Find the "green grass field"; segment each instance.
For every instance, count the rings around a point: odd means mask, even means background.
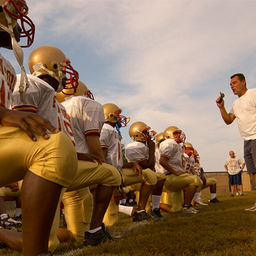
[[[131,217],[119,213],[119,222],[109,230],[111,235],[121,237],[120,242],[109,242],[96,247],[81,248],[80,244],[67,243],[61,244],[53,255],[77,256],[82,255],[156,255],[172,255],[174,256],[189,255],[233,256],[237,256],[241,255],[252,256],[256,255],[256,212],[244,212],[244,208],[249,208],[256,202],[256,192],[245,192],[245,197],[237,196],[232,198],[227,194],[219,194],[218,197],[221,203],[197,207],[203,213],[190,215],[179,213],[162,213],[166,217],[166,221],[153,223],[153,222],[134,223]],[[21,255],[9,249],[8,249],[0,249],[0,255]],[[203,195],[203,201],[207,202],[210,195]]]

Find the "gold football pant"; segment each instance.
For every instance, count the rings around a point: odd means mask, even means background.
[[[73,235],[77,241],[82,243],[84,238],[84,232],[89,230],[92,216],[93,208],[93,196],[90,191],[88,187],[73,191],[65,192],[62,198],[62,201],[64,205],[64,214],[67,225],[67,230],[71,231]]]
[[[47,180],[51,181],[64,187],[68,187],[72,183],[77,171],[77,157],[75,149],[71,141],[64,133],[60,132],[56,134],[49,134],[50,139],[46,140],[37,134],[37,141],[35,142],[30,139],[27,134],[18,128],[0,126],[0,146],[1,144],[0,152],[1,156],[0,159],[0,187],[16,182],[23,179],[27,171],[29,170],[35,174]]]
[[[178,176],[174,175],[175,174],[168,175],[166,180],[165,183],[165,187],[170,193],[170,200],[172,208],[172,212],[182,211],[182,206],[184,202],[183,192],[184,191],[182,190],[190,185],[194,185],[198,187],[202,185],[202,183],[198,176],[185,173]]]
[[[20,190],[19,190],[15,192],[12,191],[11,188],[7,187],[1,187],[0,190],[0,196],[3,197],[11,197],[16,198],[20,197]]]
[[[217,180],[213,178],[206,178],[206,184],[204,185],[202,185],[201,190],[206,188],[217,183]]]
[[[114,167],[108,164],[104,163],[100,164],[97,162],[93,162],[78,160],[78,169],[77,174],[72,184],[67,190],[68,191],[72,191],[77,190],[81,188],[87,187],[92,185],[97,184],[108,186],[119,186],[121,183],[121,177],[119,171]]]
[[[98,185],[111,186],[119,186],[121,183],[121,177],[119,171],[114,167],[106,163],[100,164],[96,162],[92,162],[79,160],[78,163],[78,170],[76,178],[72,184],[64,194],[63,199],[65,217],[67,225],[67,229],[71,231],[77,241],[82,242],[84,236],[84,232],[89,230],[93,209],[93,197],[89,190],[89,186],[93,187]]]

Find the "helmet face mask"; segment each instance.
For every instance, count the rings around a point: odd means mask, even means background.
[[[166,128],[164,132],[164,138],[167,139],[173,139],[178,143],[184,143],[186,138],[186,136],[184,132],[177,127],[175,126],[171,126],[167,128]]]
[[[5,27],[10,29],[11,26],[14,31],[14,29],[17,25],[18,27],[19,38],[26,38],[26,43],[19,45],[22,47],[27,47],[31,46],[34,40],[35,28],[35,26],[31,19],[27,16],[28,12],[28,7],[25,0],[0,0],[1,7],[0,12],[0,23]],[[0,30],[6,31],[7,30],[1,29]],[[8,21],[8,18],[10,18],[10,21]]]
[[[132,140],[136,141],[145,142],[151,139],[157,134],[155,131],[149,129],[152,129],[144,123],[142,122],[136,122],[131,125],[129,130],[129,134]]]
[[[125,127],[126,127],[130,120],[130,118],[123,115],[119,115],[122,113],[122,110],[116,105],[112,103],[107,103],[103,105],[104,112],[105,118],[105,122],[109,122],[114,123],[116,124],[118,128]]]
[[[184,152],[189,156],[194,156],[194,149],[192,144],[188,142],[186,142],[185,144],[184,142],[183,148]]]

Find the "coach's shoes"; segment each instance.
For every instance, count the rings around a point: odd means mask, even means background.
[[[208,206],[208,204],[204,203],[199,200],[198,201],[194,201],[194,206]]]
[[[216,197],[210,200],[208,201],[211,203],[220,203],[222,201],[219,201]]]
[[[161,215],[160,210],[159,208],[154,208],[156,209],[151,210],[151,217],[152,217],[154,221],[158,221],[161,220],[165,221],[166,219]]]
[[[102,243],[109,241],[118,241],[119,239],[111,237],[111,236],[108,231],[105,230],[105,228],[104,224],[102,224],[102,228],[96,232],[95,233],[91,233],[86,231],[84,237],[84,241],[83,245],[86,246],[90,246],[88,245],[95,246],[96,246]]]
[[[201,213],[201,211],[197,210],[192,207],[192,205],[187,205],[189,206],[184,206],[182,212],[185,213],[194,214]]]
[[[134,212],[133,220],[134,222],[139,221],[144,221],[144,220],[148,221],[152,221],[153,219],[151,216],[146,213],[146,211],[141,211],[143,212]]]
[[[248,211],[252,212],[256,211],[256,202],[253,207],[246,209],[243,211]]]

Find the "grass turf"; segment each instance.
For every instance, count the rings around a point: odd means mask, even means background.
[[[222,202],[205,206],[195,207],[203,212],[199,214],[167,213],[163,213],[167,221],[155,222],[133,222],[131,217],[123,214],[119,213],[119,222],[108,230],[112,236],[120,236],[122,239],[118,242],[108,242],[97,247],[88,247],[84,248],[77,243],[62,243],[53,255],[77,256],[84,255],[118,255],[122,256],[131,255],[142,256],[158,255],[183,256],[187,255],[210,256],[224,256],[256,255],[256,212],[244,212],[244,208],[250,208],[256,202],[256,191],[245,192],[244,197],[238,196],[231,198],[228,193],[218,195],[218,199]],[[11,256],[21,255],[9,249],[0,249],[0,255]],[[203,201],[207,203],[209,195],[203,195]]]

